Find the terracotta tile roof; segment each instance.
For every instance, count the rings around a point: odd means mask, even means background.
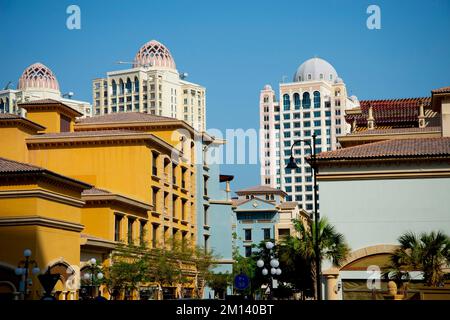
[[[59,174],[41,167],[36,166],[4,158],[0,157],[0,178],[2,174],[25,174],[29,173],[34,174],[43,174],[51,177],[60,181],[62,180],[71,184],[75,184],[79,187],[87,188],[91,188],[93,186],[82,181],[65,176]]]
[[[37,135],[33,136],[33,138],[56,138],[73,137],[96,136],[106,136],[119,135],[144,134],[146,134],[140,131],[124,130],[94,130],[90,131],[83,131],[67,132],[49,133]]]
[[[363,136],[370,135],[393,134],[410,133],[433,132],[439,132],[441,131],[441,127],[437,126],[428,126],[430,127],[418,128],[420,127],[398,128],[388,128],[369,130],[365,127],[347,135],[345,136]]]
[[[22,107],[26,109],[33,106],[38,105],[59,105],[63,107],[65,107],[63,108],[76,116],[82,116],[83,114],[77,110],[70,106],[60,101],[53,99],[40,99],[38,100],[34,100],[18,103],[19,106]]]
[[[350,147],[328,152],[324,152],[317,155],[317,160],[349,160],[362,159],[395,158],[426,157],[450,157],[450,137],[440,137],[438,138],[404,139],[397,139],[389,140]]]
[[[5,121],[11,121],[11,120],[15,121],[19,121],[28,125],[32,127],[36,130],[42,130],[46,128],[42,126],[19,115],[12,114],[6,113],[0,113],[0,121],[4,120]]]
[[[84,190],[82,193],[82,195],[108,195],[112,194],[112,193],[106,190],[93,187],[94,188]]]
[[[298,207],[298,203],[293,201],[285,201],[287,202],[282,202],[277,206],[281,209],[296,209],[294,208]]]
[[[251,200],[252,199],[232,199],[232,206],[238,206]]]
[[[345,116],[346,122],[351,124],[355,119],[357,126],[367,126],[367,122],[369,106],[371,106],[373,111],[373,116],[377,125],[382,124],[390,124],[394,123],[398,125],[403,124],[415,123],[418,121],[419,107],[422,102],[424,104],[424,108],[428,108],[431,104],[431,97],[421,97],[419,98],[389,99],[385,100],[361,100],[360,102],[361,114],[350,114]]]
[[[0,119],[25,119],[21,117],[21,116],[13,114],[5,113],[0,113]]]
[[[250,188],[243,189],[236,191],[237,194],[254,193],[259,193],[257,192],[264,193],[280,193],[285,194],[285,192],[279,189],[273,188],[269,186],[261,185],[257,185],[259,186],[248,187]]]
[[[40,99],[38,100],[33,100],[20,103],[18,104],[20,105],[37,104],[65,104],[60,101],[53,99]]]
[[[0,157],[0,173],[13,172],[41,172],[45,171],[45,169],[40,167],[19,162]]]
[[[448,87],[444,87],[432,90],[432,93],[450,93],[450,86],[446,86]]]
[[[87,118],[77,119],[77,124],[89,124],[104,123],[127,122],[155,122],[176,121],[180,121],[180,120],[173,118],[163,116],[159,116],[151,114],[136,112],[123,112],[121,113],[113,113],[105,115],[89,117]]]

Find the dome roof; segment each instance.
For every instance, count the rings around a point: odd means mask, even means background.
[[[264,90],[272,90],[272,89],[271,85],[267,84],[264,86]]]
[[[164,45],[159,42],[155,40],[151,40],[143,45],[139,50],[136,55],[134,60],[135,62],[133,66],[134,67],[141,65],[149,64],[153,67],[164,67],[174,69],[176,68],[175,62],[169,50]]]
[[[333,83],[338,77],[337,72],[331,64],[324,60],[320,58],[315,57],[308,60],[301,64],[298,68],[294,76],[293,82],[309,81],[322,80]]]
[[[25,69],[20,78],[19,77],[18,89],[22,90],[31,89],[48,89],[52,90],[59,91],[59,85],[56,77],[50,69],[44,65],[40,63],[34,63]]]

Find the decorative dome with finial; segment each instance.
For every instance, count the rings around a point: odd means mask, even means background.
[[[59,92],[59,85],[56,77],[52,71],[48,67],[41,63],[34,63],[25,69],[20,78],[19,77],[18,89],[23,90],[33,89],[44,90],[53,90]]]
[[[155,40],[151,40],[143,45],[136,54],[133,67],[148,65],[152,67],[162,67],[174,69],[176,68],[175,62],[169,50],[164,45],[159,42]]]

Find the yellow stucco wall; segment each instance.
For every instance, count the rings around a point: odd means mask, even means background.
[[[25,138],[29,137],[29,133],[25,132],[25,131],[15,127],[0,127],[0,156],[12,160],[22,162],[28,162],[28,151],[25,142]]]
[[[95,185],[95,187],[122,194],[145,202],[150,203],[150,193],[148,187],[151,180],[151,167],[145,163],[151,163],[151,157],[149,148],[142,145],[131,145],[127,146],[121,145],[86,145],[81,146],[75,146],[59,147],[34,150],[30,150],[29,157],[30,163],[47,168],[58,173]]]
[[[28,112],[27,113],[27,119],[28,119],[46,128],[44,132],[49,133],[53,132],[53,133],[61,131],[60,130],[60,115],[58,112],[54,111],[39,111],[33,110]]]

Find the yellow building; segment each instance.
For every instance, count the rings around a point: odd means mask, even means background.
[[[32,250],[32,257],[41,269],[63,274],[56,288],[59,299],[76,299],[78,294],[76,283],[79,271],[91,258],[106,264],[111,252],[119,241],[134,244],[144,241],[154,247],[161,245],[169,238],[196,243],[196,169],[194,162],[195,146],[191,139],[197,133],[182,120],[141,113],[119,113],[81,119],[79,112],[58,101],[48,99],[20,104],[27,112],[27,119],[13,115],[0,114],[0,206],[0,294],[18,295],[19,277],[13,273],[21,259],[23,250],[27,248]],[[38,298],[42,293],[38,280],[34,277],[29,298]]]

